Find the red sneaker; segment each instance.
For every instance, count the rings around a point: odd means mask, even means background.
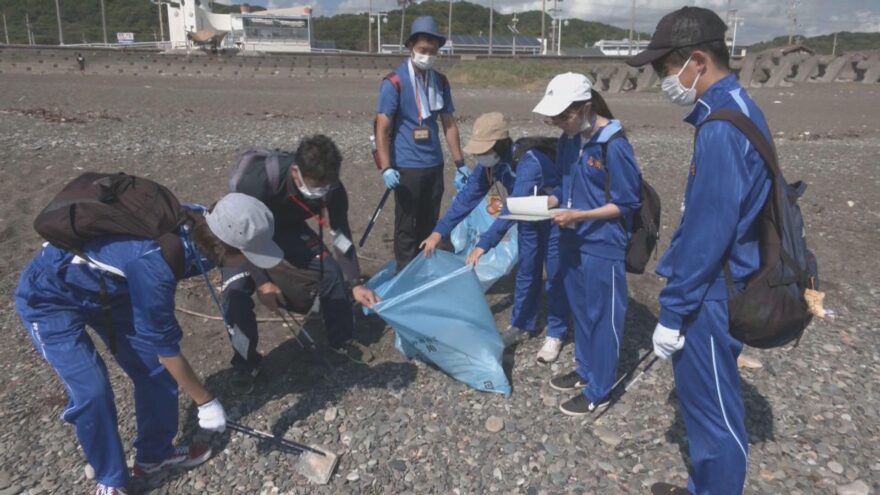
[[[161,462],[153,463],[146,463],[136,462],[132,470],[132,477],[141,477],[149,475],[165,469],[182,468],[191,468],[199,465],[205,462],[211,457],[212,450],[208,445],[193,444],[189,445],[180,445],[175,447],[173,454]]]

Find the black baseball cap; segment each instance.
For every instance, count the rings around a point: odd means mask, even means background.
[[[684,48],[714,41],[723,41],[727,30],[726,24],[713,10],[697,7],[684,7],[664,16],[658,24],[647,49],[628,59],[627,64],[634,67],[641,67],[665,56],[677,48]]]

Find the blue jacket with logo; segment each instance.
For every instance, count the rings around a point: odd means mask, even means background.
[[[175,295],[177,280],[164,258],[156,241],[124,236],[113,236],[91,241],[84,246],[83,252],[88,262],[71,253],[47,244],[25,270],[19,290],[30,302],[31,307],[48,315],[58,311],[78,311],[82,308],[100,306],[101,276],[106,286],[108,300],[114,304],[131,304],[135,334],[131,341],[134,347],[154,350],[159,356],[168,357],[178,355],[182,333],[175,316]],[[201,255],[189,238],[179,231],[184,244],[186,277],[201,275],[196,258]],[[213,268],[213,264],[202,256],[201,260],[205,270]],[[186,204],[188,208],[204,211],[204,207]]]
[[[382,81],[377,106],[377,113],[386,114],[393,122],[391,141],[391,163],[398,168],[425,168],[443,165],[444,161],[439,132],[438,119],[440,114],[455,112],[450,86],[443,82],[448,80],[437,73],[438,88],[443,94],[444,107],[438,111],[433,111],[427,119],[421,122],[421,125],[428,128],[430,133],[430,140],[422,143],[413,140],[413,129],[420,126],[419,115],[412,80],[409,75],[408,66],[411,62],[409,58],[396,68],[394,72],[399,76],[401,85],[399,93],[392,83],[386,79]]]
[[[728,258],[734,281],[743,282],[759,267],[759,238],[756,221],[765,203],[771,186],[771,178],[764,162],[757,151],[733,124],[714,120],[702,127],[696,140],[685,192],[681,222],[656,270],[659,275],[667,279],[667,284],[660,294],[660,323],[671,329],[682,329],[683,320],[697,311],[703,300],[727,300],[727,293],[723,272],[723,261]],[[710,87],[684,120],[696,127],[700,125],[713,110],[724,108],[739,110],[752,119],[770,140],[771,136],[763,114],[732,74],[728,75]]]
[[[612,119],[608,124],[597,130],[585,144],[580,134],[570,137],[564,134],[559,139],[557,159],[562,175],[562,184],[553,193],[559,200],[559,207],[582,210],[591,210],[607,204],[605,193],[606,178],[610,174],[610,201],[620,209],[625,229],[620,218],[580,222],[572,228],[561,229],[561,241],[570,247],[574,247],[588,254],[612,260],[624,260],[634,212],[640,207],[641,173],[632,148],[628,140],[622,137],[610,140],[612,136],[622,130],[621,122]],[[607,142],[607,157],[602,156],[602,144]]]
[[[448,237],[456,226],[476,208],[497,182],[501,183],[509,194],[513,191],[515,178],[511,165],[512,156],[506,156],[501,158],[500,162],[490,169],[477,165],[470,174],[465,185],[455,196],[450,206],[436,225],[433,231],[444,237]]]
[[[560,180],[560,175],[556,165],[547,155],[535,149],[531,149],[522,156],[516,166],[515,182],[510,197],[521,197],[534,195],[536,190],[538,195],[544,195],[558,187]],[[477,247],[487,251],[497,246],[509,229],[514,225],[517,221],[498,218],[492,224],[488,230],[480,235]],[[506,204],[502,210],[501,215],[510,214]]]

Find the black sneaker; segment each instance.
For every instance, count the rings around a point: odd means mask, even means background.
[[[230,382],[233,392],[239,395],[247,394],[253,391],[255,382],[260,373],[260,368],[250,369],[238,368],[234,368],[232,377]]]
[[[552,389],[559,391],[566,392],[582,389],[587,386],[587,382],[581,378],[579,374],[575,371],[571,371],[571,372],[561,375],[552,378],[549,383]]]
[[[354,340],[350,340],[338,348],[332,348],[334,353],[358,364],[366,364],[374,360],[374,356],[370,349]]]
[[[690,495],[690,493],[687,489],[683,488],[667,483],[661,482],[652,484],[650,489],[652,495]]]
[[[610,403],[606,400],[597,404],[592,402],[581,393],[563,403],[559,407],[560,411],[567,415],[577,417],[591,414],[605,407]]]

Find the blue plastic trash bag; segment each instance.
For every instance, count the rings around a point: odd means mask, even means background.
[[[484,291],[488,290],[498,280],[509,273],[517,263],[518,255],[517,228],[514,224],[497,246],[483,255],[477,265],[476,272]],[[451,241],[457,254],[465,259],[478,243],[481,233],[489,229],[495,219],[486,209],[488,202],[485,197],[477,207],[454,228],[450,235]]]
[[[510,395],[510,386],[502,367],[503,344],[479,282],[473,270],[465,265],[462,257],[439,250],[430,259],[420,254],[397,275],[393,276],[394,263],[386,265],[367,283],[383,300],[372,309],[396,331],[396,348],[409,359],[418,359],[433,364],[454,378],[478,390]]]

